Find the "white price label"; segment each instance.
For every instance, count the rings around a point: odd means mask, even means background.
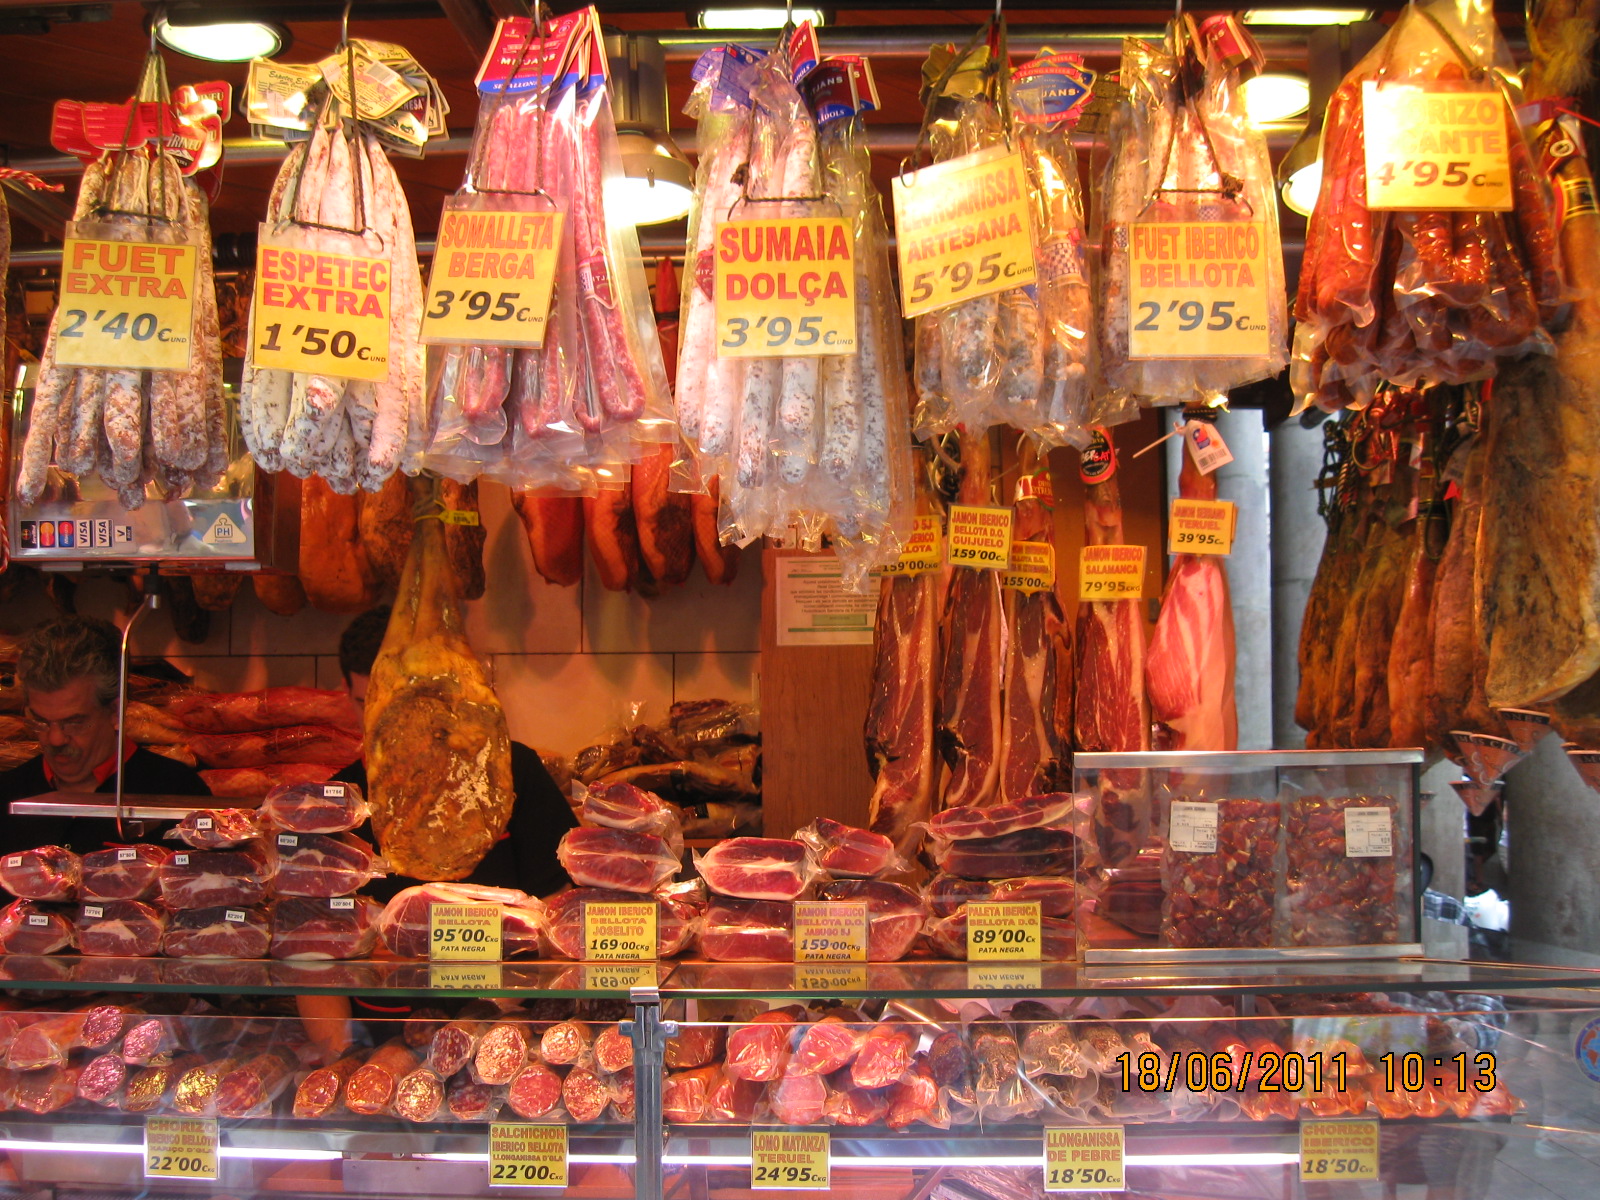
[[[1215,853],[1217,849],[1218,819],[1218,805],[1213,802],[1175,802],[1170,805],[1168,840],[1170,848],[1175,851],[1191,853]]]
[[[1191,419],[1185,423],[1183,433],[1185,445],[1201,475],[1208,475],[1217,469],[1233,461],[1233,456],[1213,421],[1200,419]]]
[[[138,851],[132,848],[121,848],[117,850],[116,859],[119,862],[127,862],[136,861],[138,857]]]
[[[93,919],[99,919],[103,917],[104,911],[102,906],[94,905],[85,905],[83,908],[83,915],[88,918]]]
[[[1387,858],[1393,856],[1393,833],[1391,813],[1387,807],[1352,807],[1344,810],[1346,858]]]

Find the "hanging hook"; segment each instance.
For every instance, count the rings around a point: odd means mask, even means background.
[[[344,45],[348,43],[348,32],[349,22],[353,5],[353,0],[346,0],[343,9],[341,19],[341,37],[340,44]]]

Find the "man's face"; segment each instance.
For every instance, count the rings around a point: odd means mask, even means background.
[[[114,708],[98,702],[92,680],[80,678],[55,691],[28,690],[28,714],[37,732],[43,757],[59,788],[67,790],[92,790],[95,785],[94,769],[114,755],[118,742]]]
[[[358,705],[363,705],[367,692],[371,675],[359,673],[351,673],[347,678],[347,690],[351,698]]]

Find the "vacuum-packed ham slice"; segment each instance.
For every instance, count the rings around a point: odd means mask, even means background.
[[[352,893],[382,872],[382,867],[369,844],[349,833],[332,835],[280,832],[273,839],[278,858],[277,870],[273,880],[273,891],[279,896],[338,897]]]
[[[218,958],[249,959],[266,957],[270,942],[270,925],[266,909],[223,905],[175,912],[170,918],[162,946],[162,954],[176,958]]]
[[[759,1014],[744,1026],[731,1032],[728,1037],[724,1070],[729,1077],[752,1082],[768,1082],[781,1077],[790,1058],[790,1049],[796,1023],[803,1017],[804,1011],[797,1004]]]
[[[249,810],[233,808],[229,809],[204,809],[191,811],[168,833],[168,837],[178,839],[195,849],[216,850],[232,848],[260,836],[261,828],[256,814]]]
[[[948,843],[935,842],[932,854],[936,865],[949,874],[978,879],[1002,879],[1028,875],[1063,875],[1072,873],[1076,855],[1076,839],[1066,831],[1041,828],[1023,830],[997,838],[977,838]]]
[[[796,834],[796,839],[811,847],[818,868],[838,878],[870,878],[905,869],[905,864],[896,851],[893,841],[886,835],[854,827],[822,816]]]
[[[950,916],[968,901],[990,901],[996,881],[965,879],[942,872],[933,876],[925,886],[925,893],[931,917],[938,918]]]
[[[589,903],[639,903],[653,899],[657,906],[657,957],[670,957],[686,948],[699,924],[703,903],[687,891],[679,893],[667,892],[653,896],[596,888],[575,888],[552,897],[546,907],[544,932],[556,952],[563,957],[576,960],[585,958],[584,910]]]
[[[699,953],[707,959],[720,962],[792,962],[794,958],[793,903],[789,901],[755,900],[714,896],[709,902],[699,935]]]
[[[0,887],[21,899],[44,901],[69,901],[75,899],[81,876],[81,861],[76,854],[60,846],[46,846],[0,857]]]
[[[843,880],[826,886],[820,893],[820,898],[827,901],[858,902],[867,904],[868,924],[868,960],[875,962],[899,961],[910,951],[923,924],[925,913],[923,901],[916,892],[902,885],[879,880]]]
[[[630,832],[656,835],[675,845],[681,836],[681,818],[678,809],[655,794],[627,783],[591,783],[579,814],[586,824]]]
[[[678,856],[664,839],[655,835],[602,827],[584,827],[568,831],[558,844],[558,860],[576,885],[642,893],[650,892],[673,876],[679,868]]]
[[[76,943],[80,953],[91,956],[124,957],[152,957],[160,953],[167,922],[167,913],[152,905],[135,900],[87,900],[80,906],[76,926]]]
[[[828,1014],[806,1028],[799,1041],[787,1069],[789,1075],[828,1075],[849,1065],[860,1051],[868,1026],[851,1022],[845,1015]]]
[[[370,810],[359,787],[350,783],[314,781],[275,786],[267,793],[258,811],[262,820],[271,827],[293,833],[308,834],[336,834],[355,829],[370,816]]]
[[[163,903],[170,909],[182,910],[223,906],[246,907],[260,903],[266,898],[274,866],[273,856],[265,846],[253,841],[235,849],[207,851],[191,850],[174,853],[160,868],[159,875]]]
[[[1044,827],[1065,827],[1073,813],[1076,797],[1069,793],[1054,793],[1024,798],[1010,803],[979,808],[971,807],[948,809],[934,816],[927,826],[932,836],[949,841],[996,838],[1023,830]]]
[[[83,855],[81,861],[80,900],[143,900],[154,896],[159,888],[159,870],[171,853],[167,848],[151,844],[140,844],[94,851]]]
[[[807,848],[803,842],[785,839],[743,837],[723,840],[699,857],[696,864],[699,872],[713,892],[726,896],[757,900],[792,901],[804,891],[812,875]]]
[[[361,727],[361,713],[344,691],[285,686],[244,693],[222,694],[205,693],[181,698],[168,706],[167,712],[178,719],[185,728],[200,733],[227,733],[271,730],[294,725],[325,725],[359,734]]]
[[[387,950],[401,958],[425,958],[429,956],[430,917],[432,904],[496,905],[500,908],[502,921],[502,955],[507,958],[539,952],[540,902],[517,890],[458,883],[431,883],[405,889],[391,899],[378,920],[378,934]]]
[[[66,913],[39,905],[32,901],[18,899],[0,911],[0,949],[8,954],[45,955],[74,945],[75,932],[72,921]]]
[[[382,910],[376,902],[365,896],[344,896],[331,898],[285,897],[272,906],[269,956],[282,960],[342,960],[367,958],[377,942],[377,922]]]

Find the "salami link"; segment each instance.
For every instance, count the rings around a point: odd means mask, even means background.
[[[444,1025],[434,1034],[429,1050],[428,1066],[443,1077],[449,1078],[473,1061],[474,1053],[480,1040],[490,1027],[487,1023],[479,1021],[457,1020]]]
[[[562,1099],[563,1082],[560,1076],[542,1063],[528,1062],[511,1082],[507,1092],[507,1104],[517,1115],[526,1119],[536,1119],[550,1113]]]
[[[218,1115],[228,1119],[267,1113],[272,1103],[288,1086],[293,1078],[297,1061],[286,1049],[273,1048],[249,1058],[220,1080],[217,1090],[215,1104]]]
[[[457,1120],[477,1122],[490,1120],[498,1108],[495,1088],[472,1080],[465,1073],[452,1080],[447,1091],[447,1105],[452,1116]]]
[[[509,1083],[530,1058],[530,1026],[524,1022],[502,1022],[494,1025],[479,1042],[474,1053],[472,1070],[475,1078],[480,1083],[497,1086]]]
[[[344,1091],[344,1105],[352,1112],[364,1115],[379,1115],[388,1112],[393,1104],[399,1080],[418,1066],[416,1053],[401,1039],[394,1039],[377,1048],[349,1078]]]
[[[444,1106],[445,1095],[443,1080],[431,1069],[421,1066],[403,1077],[397,1084],[393,1110],[401,1117],[412,1122],[434,1121]]]
[[[127,1067],[116,1053],[108,1053],[95,1058],[85,1065],[77,1080],[77,1093],[80,1098],[92,1103],[115,1108],[127,1076]]]
[[[589,1026],[583,1022],[569,1020],[556,1023],[544,1032],[540,1042],[539,1055],[545,1062],[555,1066],[564,1066],[593,1061],[594,1035]]]
[[[596,1073],[584,1067],[575,1067],[566,1076],[562,1086],[562,1100],[573,1121],[579,1124],[588,1124],[598,1121],[611,1101],[610,1089]]]
[[[348,1081],[364,1061],[364,1055],[354,1054],[340,1059],[330,1065],[314,1070],[303,1079],[297,1088],[293,1106],[294,1117],[304,1119],[324,1117],[335,1111]]]
[[[593,1047],[596,1064],[602,1071],[613,1074],[633,1066],[634,1048],[632,1040],[623,1034],[619,1025],[609,1025],[596,1037]]]
[[[159,1062],[138,1071],[128,1081],[120,1102],[121,1110],[128,1113],[144,1113],[153,1111],[163,1104],[175,1088],[179,1080],[202,1061],[200,1055],[184,1054],[165,1062]]]

